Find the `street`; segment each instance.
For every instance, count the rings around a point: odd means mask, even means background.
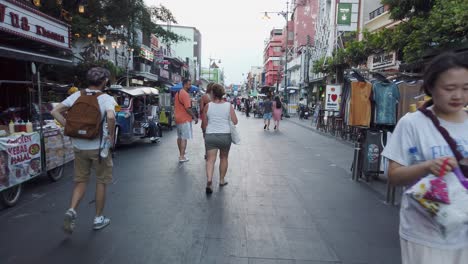
[[[72,166],[68,166],[65,179],[51,184],[45,176],[27,184],[22,198],[16,208],[0,209],[0,254],[2,264],[47,263],[114,263],[195,263],[268,264],[272,263],[321,264],[341,263],[346,264],[400,264],[398,225],[398,208],[385,205],[381,196],[365,185],[353,182],[349,170],[354,152],[350,146],[313,132],[286,120],[281,123],[280,131],[264,131],[262,119],[252,118],[248,119],[237,111],[240,121],[238,126],[243,144],[231,148],[227,178],[229,185],[220,190],[218,186],[218,173],[215,168],[214,193],[210,198],[205,195],[206,176],[204,166],[202,137],[199,125],[194,126],[195,139],[188,144],[187,155],[191,161],[179,165],[176,141],[176,131],[166,131],[160,143],[155,145],[144,142],[119,148],[115,156],[114,182],[109,186],[105,214],[111,218],[110,226],[98,232],[91,230],[94,213],[94,180],[89,186],[87,193],[78,210],[77,226],[72,236],[66,236],[61,229],[64,213],[68,206],[72,188]]]

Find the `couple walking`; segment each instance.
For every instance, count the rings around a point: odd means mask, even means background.
[[[225,178],[228,167],[228,158],[232,140],[230,122],[237,124],[238,120],[232,105],[224,100],[225,90],[222,85],[211,83],[208,85],[206,95],[202,97],[200,104],[200,114],[202,121],[201,125],[205,143],[205,151],[207,184],[205,190],[208,195],[213,193],[212,181],[214,172],[215,163],[219,152],[220,163],[219,168],[220,179],[219,186],[223,187],[227,185]],[[177,118],[178,112],[183,111],[193,117],[196,124],[198,120],[194,115],[192,111],[191,101],[185,99],[191,86],[190,81],[184,81],[184,87],[181,93],[184,99],[179,102],[175,97],[176,113],[176,118],[178,134],[178,142],[180,154],[179,162],[188,161],[185,155],[185,149],[187,144],[187,140],[192,138],[191,118],[190,121],[190,126],[186,124],[188,122],[180,122],[190,119],[178,120]],[[184,144],[179,144],[180,141]]]
[[[272,117],[274,121],[274,130],[279,130],[279,126],[282,114],[282,104],[280,99],[277,95],[275,98],[275,101],[271,102],[271,96],[269,95],[263,104],[264,110],[264,116],[263,114],[264,121],[264,130],[270,130],[270,124]]]

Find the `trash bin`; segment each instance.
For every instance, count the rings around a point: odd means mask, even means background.
[[[379,130],[366,130],[366,137],[364,143],[362,155],[363,164],[362,171],[368,181],[371,176],[378,177],[381,172],[380,168],[381,154],[383,150],[382,139],[383,131]]]

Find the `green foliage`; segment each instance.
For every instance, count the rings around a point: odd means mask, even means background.
[[[417,16],[424,16],[429,13],[432,9],[434,5],[437,0],[381,0],[382,4],[389,6],[390,10],[391,18],[395,20],[402,20],[406,18],[409,18]]]

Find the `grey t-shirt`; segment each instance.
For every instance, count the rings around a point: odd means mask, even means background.
[[[263,103],[264,107],[264,113],[272,113],[272,102],[269,100],[267,100]]]

